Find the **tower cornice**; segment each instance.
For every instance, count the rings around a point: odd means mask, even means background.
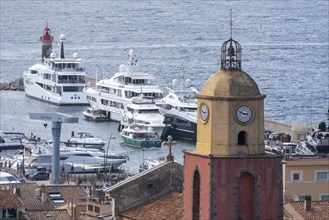
[[[266,98],[266,95],[250,96],[243,96],[239,97],[235,96],[226,97],[222,96],[214,96],[202,95],[198,95],[197,98],[212,100],[262,100]]]

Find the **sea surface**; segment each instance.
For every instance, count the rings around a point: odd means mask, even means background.
[[[155,74],[161,87],[171,86],[173,78],[191,79],[194,86],[200,90],[208,77],[220,69],[220,45],[230,37],[230,9],[232,9],[233,31],[232,37],[242,45],[242,69],[254,78],[258,85],[262,94],[266,94],[265,105],[265,117],[271,119],[289,123],[306,124],[315,124],[325,120],[329,105],[329,2],[325,0],[246,0],[228,1],[220,0],[194,1],[146,0],[137,1],[63,0],[59,1],[47,0],[40,1],[32,0],[0,0],[0,82],[7,82],[21,77],[24,70],[41,60],[41,46],[38,39],[47,23],[55,39],[52,50],[59,54],[58,38],[62,34],[66,35],[65,53],[68,58],[76,52],[80,55],[90,76],[101,78],[111,77],[118,69],[119,65],[127,61],[127,49],[135,49],[140,70]],[[141,150],[123,146],[122,141],[117,131],[118,124],[113,122],[98,123],[84,121],[82,113],[87,107],[59,107],[26,98],[24,92],[0,91],[0,130],[18,130],[28,134],[32,133],[44,139],[51,139],[51,123],[44,127],[44,122],[29,119],[29,112],[60,112],[79,117],[79,124],[62,124],[61,140],[67,140],[72,132],[86,131],[104,139],[112,151],[130,156],[130,161],[125,165],[128,171],[135,172],[144,159],[166,155],[168,150],[166,146],[156,149]],[[173,150],[175,158],[179,163],[183,163],[183,149],[190,150],[195,149],[195,143],[177,140]]]

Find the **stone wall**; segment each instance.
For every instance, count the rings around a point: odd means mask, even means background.
[[[183,166],[175,162],[168,162],[163,164],[162,164],[138,174],[121,182],[120,182],[109,189],[108,192],[114,201],[114,215],[118,216],[121,212],[152,200],[168,192],[182,192],[183,182]]]

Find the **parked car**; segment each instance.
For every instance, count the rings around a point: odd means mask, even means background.
[[[48,180],[49,178],[49,173],[42,171],[40,171],[35,173],[31,176],[31,180]]]

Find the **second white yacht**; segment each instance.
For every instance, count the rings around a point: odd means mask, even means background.
[[[120,65],[119,72],[115,73],[111,78],[107,79],[103,79],[96,82],[96,88],[91,88],[91,87],[84,89],[84,91],[91,106],[94,108],[102,110],[105,114],[106,117],[113,121],[121,122],[121,120],[127,104],[131,102],[131,98],[142,95],[144,96],[153,97],[154,102],[160,101],[163,93],[159,86],[156,82],[154,75],[149,73],[141,72],[136,71],[137,67],[137,60],[133,50],[129,50],[129,59],[127,63]]]

